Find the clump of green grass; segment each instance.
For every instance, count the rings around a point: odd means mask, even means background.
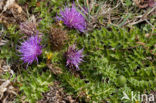
[[[22,74],[17,76],[17,82],[19,82],[19,89],[21,92],[20,97],[19,95],[17,101],[23,101],[23,100],[30,103],[34,103],[42,98],[42,93],[47,92],[49,90],[49,86],[52,85],[53,85],[53,79],[51,73],[49,71],[43,72],[39,70],[36,69],[40,69],[35,67],[33,68],[28,68],[28,69],[23,71]]]
[[[155,89],[155,85],[154,80],[156,76],[155,72],[155,55],[150,52],[152,47],[156,42],[152,40],[156,37],[153,35],[149,37],[150,38],[145,37],[145,32],[141,31],[137,28],[131,28],[130,30],[117,28],[115,27],[111,27],[110,30],[103,28],[100,30],[96,30],[92,33],[89,34],[89,36],[79,37],[76,41],[80,48],[84,48],[86,56],[85,55],[84,63],[80,66],[81,70],[81,75],[83,75],[78,78],[73,76],[71,77],[68,73],[60,79],[65,80],[72,89],[73,87],[73,91],[79,93],[77,94],[84,92],[85,98],[89,103],[94,101],[99,102],[106,101],[110,101],[114,103],[116,101],[120,102],[124,92],[131,96],[131,91],[142,93],[146,92],[147,93]],[[144,45],[138,44],[142,42]],[[131,102],[133,101],[128,101]]]

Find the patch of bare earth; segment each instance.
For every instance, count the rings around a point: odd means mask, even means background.
[[[54,82],[54,85],[53,85],[49,87],[50,89],[48,92],[44,93],[43,94],[43,99],[40,100],[36,103],[78,103],[78,101],[72,97],[72,96],[65,93],[62,87],[58,86],[61,84],[58,82]]]

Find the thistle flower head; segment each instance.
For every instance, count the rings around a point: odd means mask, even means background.
[[[73,4],[71,8],[66,7],[63,12],[62,10],[60,13],[61,17],[57,17],[57,18],[59,21],[63,21],[65,25],[71,28],[74,28],[82,32],[84,32],[84,31],[86,28],[86,23],[85,19],[81,13],[77,11],[75,5]]]
[[[148,3],[149,7],[153,7],[156,6],[156,1],[154,0],[148,0]]]
[[[29,64],[27,65],[32,64],[32,63],[35,59],[38,63],[38,59],[37,56],[38,56],[42,53],[42,49],[41,51],[42,47],[40,46],[40,42],[41,40],[37,37],[39,36],[33,36],[31,37],[26,41],[21,44],[19,51],[21,54],[21,60],[25,61],[24,62],[24,63],[28,63]]]
[[[30,21],[27,21],[20,24],[20,29],[21,33],[23,33],[29,36],[34,35],[32,34],[36,34],[37,31],[36,24]]]
[[[66,65],[72,68],[73,67],[75,67],[78,71],[79,69],[79,65],[83,60],[84,55],[81,53],[83,53],[83,49],[79,50],[76,49],[75,45],[71,46],[70,46],[65,54],[66,60]]]
[[[68,39],[67,34],[67,32],[61,28],[52,27],[50,31],[50,41],[52,44],[53,51],[54,50],[59,50],[65,45],[65,41]]]

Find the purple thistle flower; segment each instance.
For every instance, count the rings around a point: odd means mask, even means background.
[[[26,41],[21,44],[19,51],[20,52],[22,57],[21,58],[22,61],[23,59],[24,63],[28,63],[28,65],[33,63],[32,62],[35,60],[38,62],[38,60],[37,56],[38,56],[42,53],[42,49],[41,51],[42,47],[41,48],[40,43],[41,39],[39,38],[38,38],[38,36],[33,36],[31,37]]]
[[[63,21],[65,25],[71,28],[74,28],[82,32],[84,32],[84,31],[86,28],[86,23],[85,19],[81,13],[77,11],[75,6],[73,3],[72,8],[70,8],[66,7],[64,11],[60,11],[60,13],[61,17],[58,17],[57,15],[57,20],[62,21]]]
[[[156,1],[154,0],[148,0],[148,3],[149,7],[153,7],[156,6]]]
[[[79,69],[79,65],[83,60],[84,55],[81,53],[83,53],[83,49],[79,50],[76,49],[75,45],[71,46],[70,46],[65,54],[66,59],[67,61],[66,60],[66,65],[70,67],[70,68],[75,67],[76,67],[77,70],[81,70]]]

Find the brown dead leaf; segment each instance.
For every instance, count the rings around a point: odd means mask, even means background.
[[[5,103],[12,103],[15,99],[16,94],[17,96],[18,90],[19,89],[14,88],[10,80],[5,80],[0,86],[0,102]]]
[[[14,3],[10,8],[9,10],[10,10],[17,22],[23,22],[27,20],[27,18],[26,14],[18,4]]]
[[[3,8],[4,2],[4,0],[1,0],[0,3],[0,12]]]
[[[150,33],[146,33],[148,34],[145,34],[146,39],[147,38],[151,36]]]
[[[156,36],[156,33],[151,34],[154,35]]]
[[[144,35],[146,36],[144,37],[149,38],[151,36],[156,36],[156,33],[150,33],[152,34],[148,33]]]
[[[37,2],[36,5],[38,7],[40,7],[40,2]]]
[[[7,0],[6,3],[3,3],[4,7],[2,7],[3,10],[0,15],[0,22],[6,23],[7,24],[11,24],[23,22],[27,20],[27,16],[23,9],[22,8],[22,7],[18,5],[15,1],[16,0]]]
[[[5,40],[1,40],[0,38],[0,46],[6,45],[5,44],[9,41]]]
[[[9,7],[12,8],[16,8],[18,13],[22,13],[22,11],[23,11],[21,6],[20,6],[16,3],[14,3],[14,4]]]
[[[12,6],[15,2],[15,0],[7,0],[5,6],[3,7],[3,11],[1,12],[4,12]]]
[[[137,41],[139,42],[136,42],[136,43],[141,45],[144,46],[146,44],[142,42]]]
[[[10,81],[8,80],[4,82],[0,85],[0,98],[1,100],[4,94],[5,91],[6,93],[7,89],[7,88],[10,83]]]

